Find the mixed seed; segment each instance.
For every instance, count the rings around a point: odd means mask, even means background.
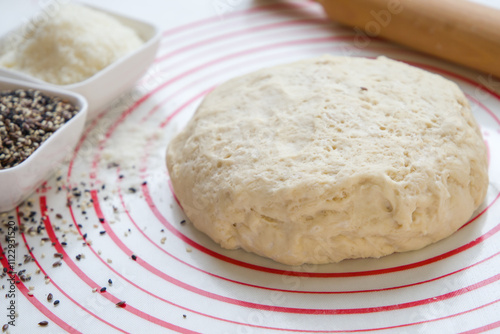
[[[0,91],[0,169],[5,169],[13,167],[19,164],[25,160],[46,140],[59,128],[77,114],[78,110],[73,104],[58,97],[51,97],[37,90],[27,90],[20,89],[14,90]]]

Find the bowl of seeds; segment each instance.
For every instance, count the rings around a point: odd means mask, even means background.
[[[80,137],[84,127],[87,115],[87,102],[84,97],[79,94],[55,88],[0,77],[0,213],[13,209],[35,190],[63,161],[75,147]]]

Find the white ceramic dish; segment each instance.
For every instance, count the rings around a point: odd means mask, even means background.
[[[43,85],[32,84],[17,80],[0,78],[0,91],[20,89],[35,89],[41,91],[49,96],[59,96],[70,102],[80,109],[76,115],[57,130],[30,155],[25,161],[14,167],[6,169],[0,169],[0,212],[8,211],[14,208],[33,192],[54,170],[62,161],[70,151],[74,149],[80,137],[84,127],[88,111],[87,102],[84,97],[79,94]]]
[[[0,67],[0,77],[16,79],[46,85],[78,93],[82,95],[87,99],[89,111],[88,118],[91,119],[101,112],[110,102],[130,88],[146,71],[154,59],[158,48],[161,36],[160,29],[153,24],[113,13],[107,10],[101,8],[84,5],[106,13],[116,18],[123,24],[135,30],[144,42],[141,47],[119,59],[84,81],[68,85],[57,85],[49,83],[24,73]],[[0,44],[7,40],[8,33],[0,39]]]

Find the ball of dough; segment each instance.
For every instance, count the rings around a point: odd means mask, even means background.
[[[456,84],[438,75],[383,57],[375,59],[324,56],[261,70],[230,80],[208,94],[184,130],[170,142],[167,152],[167,165],[175,192],[186,214],[195,226],[225,248],[241,248],[285,264],[328,263],[353,258],[379,257],[393,253],[418,249],[449,236],[468,220],[484,199],[488,185],[486,147],[467,100]]]

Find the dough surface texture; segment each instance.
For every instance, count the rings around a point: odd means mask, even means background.
[[[167,150],[167,166],[175,192],[186,214],[195,226],[225,248],[241,248],[285,264],[328,263],[353,258],[379,257],[396,252],[415,250],[449,236],[465,223],[484,200],[488,185],[486,146],[466,98],[456,84],[438,75],[383,57],[374,59],[325,56],[261,70],[228,81],[209,93],[185,128],[171,141]]]

